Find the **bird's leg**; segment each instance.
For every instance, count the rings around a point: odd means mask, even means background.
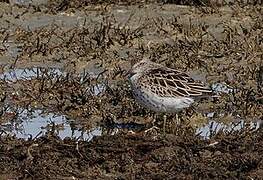
[[[153,120],[151,123],[152,128],[151,126],[148,130],[147,128],[144,132],[146,133],[151,132],[157,131],[155,132],[156,134],[158,129],[159,131],[159,128],[154,125],[155,121],[156,121],[157,115],[155,113],[151,113]]]
[[[165,135],[166,129],[166,122],[167,118],[166,114],[164,114],[163,119],[164,119],[163,126],[163,132]]]
[[[156,122],[157,115],[154,113],[151,114],[153,119],[152,124],[154,127],[154,123]]]
[[[177,125],[181,124],[180,123],[180,120],[177,113],[175,115],[175,120]]]

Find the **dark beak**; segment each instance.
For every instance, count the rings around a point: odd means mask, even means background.
[[[135,73],[130,70],[125,73],[125,77],[130,78],[135,74]]]

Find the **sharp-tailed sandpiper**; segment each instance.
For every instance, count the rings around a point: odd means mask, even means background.
[[[206,94],[212,92],[210,88],[206,87],[202,82],[198,82],[194,80],[186,73],[181,71],[166,67],[160,64],[158,64],[144,58],[143,60],[135,64],[131,69],[129,73],[129,78],[131,85],[132,90],[135,98],[141,105],[155,112],[164,113],[175,113],[182,109],[190,106],[194,101],[197,98],[203,97]],[[165,121],[164,126],[165,128]]]

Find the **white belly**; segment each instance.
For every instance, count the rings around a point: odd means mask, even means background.
[[[174,113],[184,108],[186,108],[190,106],[194,101],[194,99],[189,97],[161,97],[157,95],[154,93],[145,91],[141,91],[137,89],[134,89],[133,93],[137,101],[143,106],[150,109],[151,110],[157,112]]]

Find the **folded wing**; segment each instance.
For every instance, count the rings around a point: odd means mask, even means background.
[[[202,96],[205,94],[213,92],[207,87],[205,87],[203,83],[194,81],[190,76],[185,73],[173,69],[162,67],[158,67],[153,69],[152,69],[146,73],[139,79],[139,83],[142,87],[146,88],[151,91],[151,92],[156,93],[162,97],[197,97]]]

